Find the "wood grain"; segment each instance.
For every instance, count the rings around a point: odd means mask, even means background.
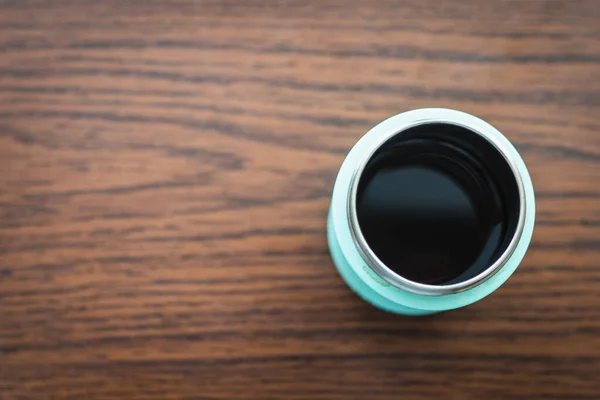
[[[458,1],[240,1],[0,0],[0,399],[438,399],[597,399],[600,393],[600,3],[595,0]],[[537,193],[538,221],[532,247],[519,271],[497,293],[469,308],[428,318],[404,318],[380,312],[362,302],[342,283],[329,258],[325,238],[325,221],[333,180],[346,152],[365,131],[382,119],[402,111],[423,106],[442,106],[471,112],[493,123],[517,145],[529,166]]]

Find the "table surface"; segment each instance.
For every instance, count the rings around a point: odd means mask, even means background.
[[[32,399],[507,399],[598,399],[600,389],[600,4],[596,1],[421,1],[241,1],[3,0],[0,4],[0,396],[1,400]],[[362,302],[342,283],[328,255],[324,227],[333,181],[344,156],[359,137],[379,121],[404,110],[436,105],[463,110],[490,121],[515,143],[529,166],[537,193],[538,218],[532,246],[518,272],[495,294],[465,309],[426,318],[407,318],[381,312]]]

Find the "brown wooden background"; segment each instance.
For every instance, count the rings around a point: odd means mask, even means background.
[[[596,0],[458,1],[275,1],[132,1],[0,0],[0,399],[346,399],[599,399],[600,389],[600,3]],[[518,273],[494,295],[468,308],[421,320],[381,313],[360,301],[342,282],[329,259],[325,238],[325,221],[333,180],[346,152],[361,135],[380,120],[401,111],[422,106],[443,106],[468,111],[491,122],[517,144],[530,168],[538,198],[538,221],[532,247]]]

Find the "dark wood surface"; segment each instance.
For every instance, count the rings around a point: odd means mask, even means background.
[[[0,399],[498,399],[599,399],[600,385],[600,4],[597,0],[523,1],[329,1],[129,1],[1,0],[0,21]],[[528,164],[537,192],[538,220],[532,247],[518,272],[497,293],[466,309],[422,319],[405,318],[381,312],[360,301],[342,282],[329,259],[325,237],[325,221],[333,180],[346,152],[364,132],[381,120],[406,109],[439,105],[466,111],[488,120],[515,142]]]

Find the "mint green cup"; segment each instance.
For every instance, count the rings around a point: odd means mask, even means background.
[[[349,152],[340,169],[334,186],[327,226],[328,244],[333,261],[343,279],[360,297],[380,309],[406,315],[425,315],[463,307],[480,300],[498,289],[515,271],[523,259],[532,237],[535,219],[535,200],[532,182],[524,161],[509,140],[490,124],[470,114],[450,109],[430,108],[409,111],[394,116],[378,124],[364,135]]]

